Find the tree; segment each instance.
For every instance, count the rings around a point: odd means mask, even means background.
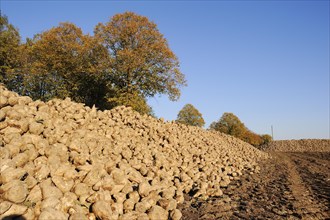
[[[114,92],[113,97],[109,97],[107,101],[108,101],[111,108],[122,105],[129,106],[133,109],[141,114],[145,114],[154,116],[153,110],[152,109],[147,103],[146,99],[141,96],[141,95],[137,93],[129,94],[120,94],[115,93]]]
[[[205,123],[201,113],[191,104],[186,104],[180,111],[178,114],[177,119],[176,121],[183,124],[194,126],[203,127]]]
[[[267,144],[271,142],[273,140],[271,136],[267,134],[263,134],[265,135],[261,135],[261,137],[263,141],[262,145],[263,144]]]
[[[141,113],[152,114],[152,110],[147,103],[147,98],[160,94],[167,94],[171,100],[177,100],[180,96],[180,87],[186,85],[184,75],[180,72],[178,59],[170,49],[166,40],[158,30],[156,25],[145,17],[137,15],[131,12],[117,14],[108,23],[96,25],[94,36],[85,35],[80,28],[71,23],[62,23],[58,26],[36,35],[33,39],[27,39],[26,43],[21,44],[18,31],[8,23],[7,17],[1,17],[1,31],[0,40],[1,44],[0,65],[0,81],[6,84],[8,88],[13,90],[22,95],[27,95],[35,99],[46,101],[54,97],[58,98],[71,97],[74,101],[83,102],[91,107],[94,103],[99,108],[106,109],[123,104],[132,107]]]
[[[180,72],[178,59],[170,49],[166,40],[157,28],[156,24],[150,21],[146,17],[138,15],[132,12],[127,12],[113,16],[110,21],[104,24],[98,24],[95,29],[95,35],[103,44],[107,48],[109,55],[109,61],[111,68],[109,72],[110,81],[114,84],[120,97],[111,97],[112,102],[117,98],[116,102],[123,102],[129,105],[139,102],[130,98],[134,97],[139,100],[144,99],[146,103],[146,98],[155,96],[157,94],[167,94],[171,100],[177,100],[180,96],[180,87],[186,85],[184,75]]]
[[[27,47],[31,59],[27,63],[30,74],[26,79],[26,85],[29,95],[35,99],[47,100],[54,97],[60,98],[69,97],[78,102],[83,102],[90,106],[94,104],[102,107],[107,90],[107,82],[105,73],[107,66],[106,60],[107,55],[107,51],[102,45],[98,43],[97,39],[83,34],[81,29],[71,23],[60,23],[60,25],[35,36],[35,37]]]
[[[220,132],[234,136],[256,147],[260,146],[260,145],[268,143],[272,140],[271,136],[267,134],[263,135],[259,135],[253,132],[246,127],[240,120],[237,116],[232,113],[224,113],[220,119],[219,121],[211,123],[210,128],[211,130],[215,130]]]
[[[15,69],[20,66],[20,36],[18,31],[13,25],[8,22],[8,17],[0,15],[0,46],[1,44],[0,51],[0,82],[4,83],[9,89],[15,89],[15,85],[21,84],[22,78],[15,73]]]
[[[247,129],[246,130],[243,136],[242,135],[242,140],[243,140],[248,143],[256,147],[257,146],[261,145],[262,143],[263,145],[263,140],[261,136]]]
[[[247,129],[246,129],[244,124],[243,124],[237,116],[232,113],[224,113],[218,122],[213,122],[210,127],[210,129],[213,129],[221,132],[227,134],[234,136],[238,138],[242,139]]]

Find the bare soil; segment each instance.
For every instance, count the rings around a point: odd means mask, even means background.
[[[197,219],[330,219],[330,152],[271,152],[272,158],[260,163],[261,171],[252,175],[245,174],[238,180],[232,182],[227,188],[223,189],[224,195],[220,197],[214,197],[205,201],[193,198],[186,194],[184,205],[180,205],[184,220]]]

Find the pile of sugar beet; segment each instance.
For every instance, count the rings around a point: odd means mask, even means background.
[[[281,140],[273,141],[268,144],[261,147],[262,150],[269,151],[291,152],[330,152],[330,139],[303,139],[299,140]]]
[[[195,192],[194,196],[204,199],[214,196],[222,197],[222,189],[245,172],[252,174],[260,169],[257,165],[258,160],[268,158],[267,154],[238,139],[216,132],[206,131],[200,128],[169,122],[143,115],[123,106],[105,111],[99,111],[95,108],[89,108],[80,103],[73,102],[68,98],[64,100],[55,99],[47,102],[33,101],[29,97],[20,96],[0,85],[0,193],[0,218],[16,215],[28,219],[70,219],[74,220],[93,219],[149,219],[153,220],[168,219],[180,219],[182,215],[177,205],[184,202],[184,193]]]

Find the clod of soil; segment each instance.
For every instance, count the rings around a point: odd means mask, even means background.
[[[200,199],[205,199],[215,196],[224,196],[223,192],[233,180],[238,180],[243,173],[253,174],[260,171],[257,161],[268,158],[268,154],[260,151],[250,145],[231,136],[171,122],[164,122],[149,116],[139,114],[131,109],[122,106],[108,111],[98,111],[95,107],[90,108],[78,103],[73,102],[68,98],[64,100],[55,99],[47,102],[33,101],[28,97],[21,97],[0,85],[0,219],[13,215],[21,215],[27,219],[149,219],[179,219],[183,216],[177,206],[184,201],[185,193]]]

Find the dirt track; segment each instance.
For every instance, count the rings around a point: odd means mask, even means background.
[[[330,152],[316,153],[312,152],[306,153],[294,153],[272,152],[272,159],[266,161],[261,164],[261,172],[252,176],[245,175],[239,180],[234,182],[226,189],[224,189],[224,196],[203,201],[193,200],[186,194],[185,202],[181,207],[183,214],[183,219],[283,219],[330,219]]]

